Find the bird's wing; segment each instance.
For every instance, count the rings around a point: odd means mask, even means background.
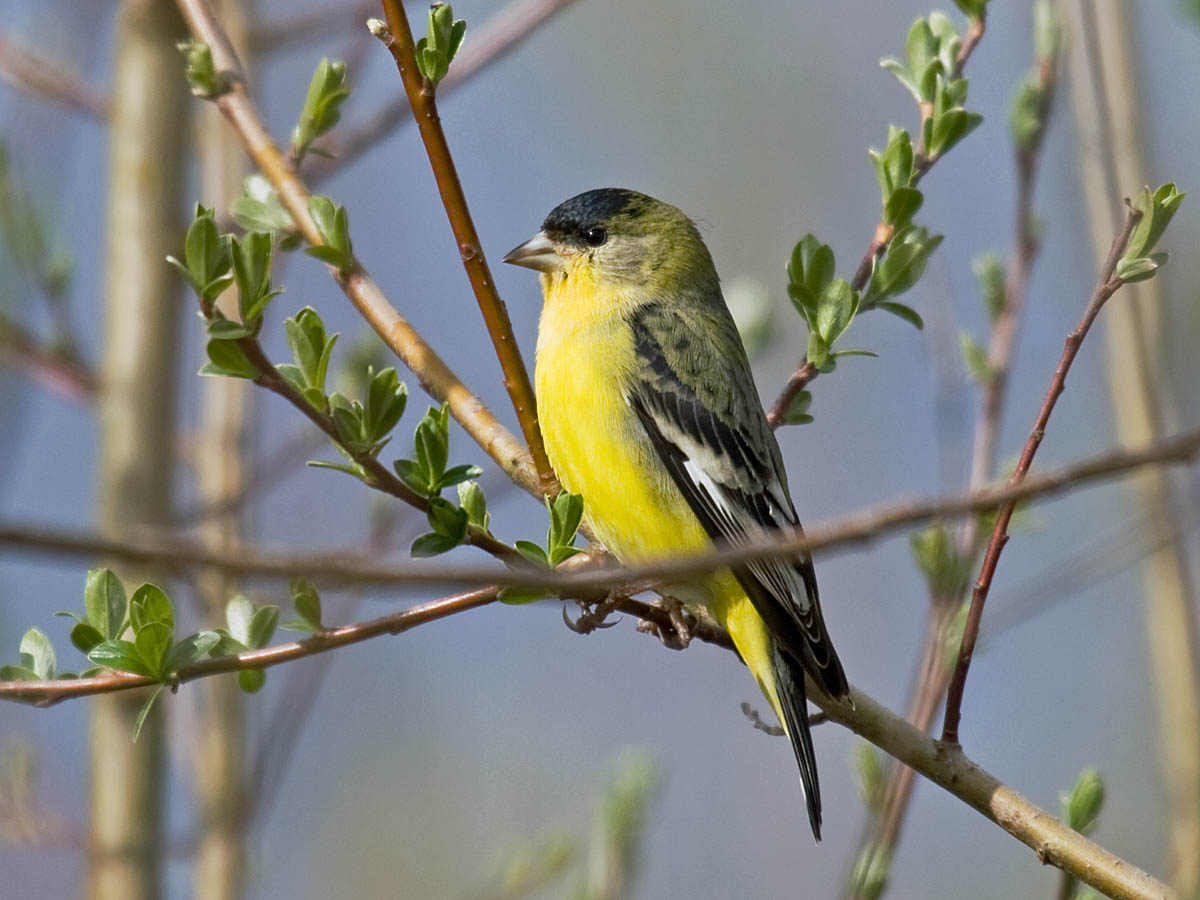
[[[766,422],[741,340],[724,306],[689,304],[682,309],[652,304],[640,310],[631,323],[639,367],[627,397],[672,478],[712,540],[735,547],[774,533],[800,533],[801,527],[789,494],[777,443]],[[734,567],[734,573],[774,636],[833,697],[847,694],[847,682],[822,620],[814,568],[807,553],[797,559],[758,560]]]

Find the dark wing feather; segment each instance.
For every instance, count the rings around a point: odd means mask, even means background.
[[[639,366],[638,377],[627,398],[672,478],[714,542],[736,546],[773,532],[797,533],[802,530],[789,495],[777,444],[766,422],[738,333],[723,303],[718,307],[689,304],[682,311],[652,304],[640,310],[632,325]],[[780,645],[834,698],[847,695],[848,685],[822,619],[814,568],[807,554],[796,560],[759,560],[735,567],[733,572]],[[713,359],[732,369],[714,372]]]

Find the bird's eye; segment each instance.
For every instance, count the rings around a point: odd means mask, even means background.
[[[607,238],[607,230],[601,226],[594,226],[587,229],[584,233],[585,241],[590,245],[595,247],[603,244]]]

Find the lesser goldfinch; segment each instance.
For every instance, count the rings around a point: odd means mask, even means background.
[[[743,345],[723,298],[712,258],[693,222],[676,207],[629,189],[592,189],[566,201],[549,213],[538,234],[506,255],[503,261],[538,270],[545,299],[538,333],[535,380],[537,408],[547,453],[563,487],[584,497],[585,516],[597,536],[620,561],[631,563],[711,550],[715,543],[736,546],[769,534],[800,532],[778,446],[766,420]],[[691,607],[704,607],[727,630],[791,739],[814,837],[820,841],[821,801],[805,693],[805,672],[832,698],[846,698],[850,690],[822,618],[813,564],[807,554],[797,559],[753,562],[669,587],[669,592]]]

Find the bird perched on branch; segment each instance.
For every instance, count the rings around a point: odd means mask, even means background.
[[[539,327],[535,381],[540,426],[549,458],[564,488],[583,495],[586,519],[607,548],[626,564],[709,550],[716,544],[735,546],[768,534],[800,532],[777,442],[767,423],[738,331],[723,299],[713,261],[694,223],[675,207],[635,191],[610,188],[582,193],[551,210],[537,235],[509,253],[503,261],[538,270],[545,299]],[[691,607],[703,607],[727,630],[791,739],[814,837],[820,840],[821,802],[806,701],[805,672],[829,697],[848,698],[848,684],[823,622],[813,566],[807,557],[757,561],[670,586],[670,593]]]

